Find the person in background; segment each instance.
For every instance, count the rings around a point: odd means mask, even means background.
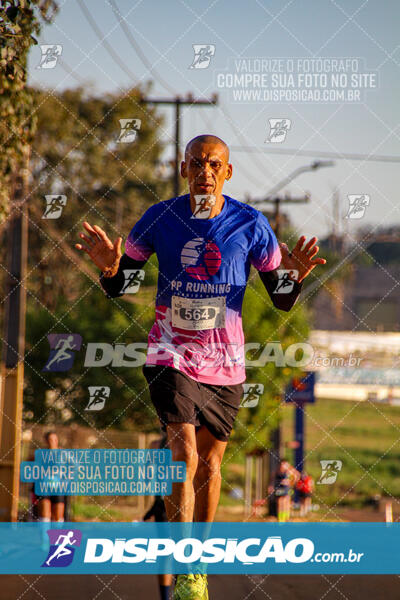
[[[296,484],[296,489],[300,503],[300,516],[302,517],[306,516],[311,509],[312,495],[314,488],[314,482],[311,476],[304,471],[303,471],[299,479]]]
[[[39,521],[44,522],[64,522],[65,500],[65,496],[58,495],[40,496],[33,493],[32,504],[37,507],[37,512]],[[57,434],[53,431],[48,431],[44,437],[47,445],[50,450],[57,449],[59,448],[59,442]]]
[[[158,495],[154,497],[154,501],[152,505],[143,517],[143,521],[147,521],[153,517],[155,522],[167,522],[168,520],[164,501],[162,496]],[[172,591],[173,574],[158,574],[158,580],[161,600],[170,600]],[[153,441],[150,445],[150,449],[162,449],[167,447],[167,437],[165,433],[160,439]]]
[[[290,517],[291,501],[291,494],[293,489],[300,477],[300,473],[293,467],[289,463],[286,459],[281,459],[277,470],[274,477],[274,485],[270,488],[269,493],[274,493],[277,501],[277,512],[278,522],[283,522],[288,521]]]

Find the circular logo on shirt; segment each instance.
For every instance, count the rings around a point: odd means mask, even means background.
[[[221,263],[221,254],[217,245],[213,242],[209,240],[207,241],[203,238],[194,238],[186,243],[183,248],[181,254],[181,263],[187,273],[193,278],[201,280],[205,280],[216,274],[220,267]]]

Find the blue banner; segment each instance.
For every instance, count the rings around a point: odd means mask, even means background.
[[[20,477],[22,482],[34,482],[34,493],[40,496],[63,495],[115,496],[152,495],[170,495],[172,491],[172,483],[178,481],[186,481],[186,463],[182,461],[172,461],[172,451],[168,449],[60,449],[40,449],[35,451],[35,461],[25,461],[21,463]]]
[[[204,572],[211,574],[400,574],[399,523],[245,523],[241,522],[189,523],[153,523],[132,522],[124,523],[0,523],[0,574],[142,574]]]
[[[293,378],[289,385],[287,387],[285,393],[285,403],[294,403],[300,405],[307,403],[315,403],[315,395],[314,391],[315,387],[315,372],[309,371],[301,378]]]

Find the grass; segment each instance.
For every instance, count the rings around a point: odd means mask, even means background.
[[[305,467],[317,483],[321,473],[320,460],[342,460],[342,468],[335,483],[330,485],[317,484],[313,501],[323,509],[333,511],[340,506],[362,507],[369,503],[373,496],[400,498],[400,407],[367,402],[356,402],[337,400],[318,400],[315,404],[306,406],[305,429]],[[239,505],[243,502],[232,499],[229,495],[230,486],[244,487],[244,452],[235,454],[235,464],[224,463],[223,472],[223,480],[221,498],[221,505],[228,506]],[[284,446],[288,441],[294,440],[294,407],[285,404],[282,408],[282,437]],[[293,451],[285,448],[285,456],[293,463]]]
[[[72,514],[73,520],[93,520],[105,522],[122,521],[123,519],[123,512],[117,509],[111,508],[104,504],[103,507],[95,498],[96,502],[91,502],[90,499],[86,500],[74,498],[72,505]]]
[[[317,482],[321,474],[320,460],[331,459],[342,461],[342,468],[335,483],[331,485],[317,485],[314,501],[322,505],[328,504],[361,506],[375,495],[400,497],[400,408],[376,403],[333,400],[318,400],[315,404],[306,406],[305,431],[305,445],[306,469]],[[294,408],[288,405],[282,408],[282,424],[283,440],[294,440],[293,428]],[[287,455],[291,458],[288,450]]]

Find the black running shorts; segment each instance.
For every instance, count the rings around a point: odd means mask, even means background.
[[[191,423],[197,428],[203,425],[220,441],[228,441],[240,405],[243,393],[243,383],[227,386],[223,386],[200,383],[174,368],[159,365],[153,366],[144,365],[143,372],[148,383],[152,402],[155,407],[163,430],[166,431],[166,425],[172,423]]]
[[[56,495],[46,496],[36,496],[35,494],[35,502],[38,502],[42,500],[46,499],[50,500],[51,504],[64,503],[65,503],[65,496]]]

